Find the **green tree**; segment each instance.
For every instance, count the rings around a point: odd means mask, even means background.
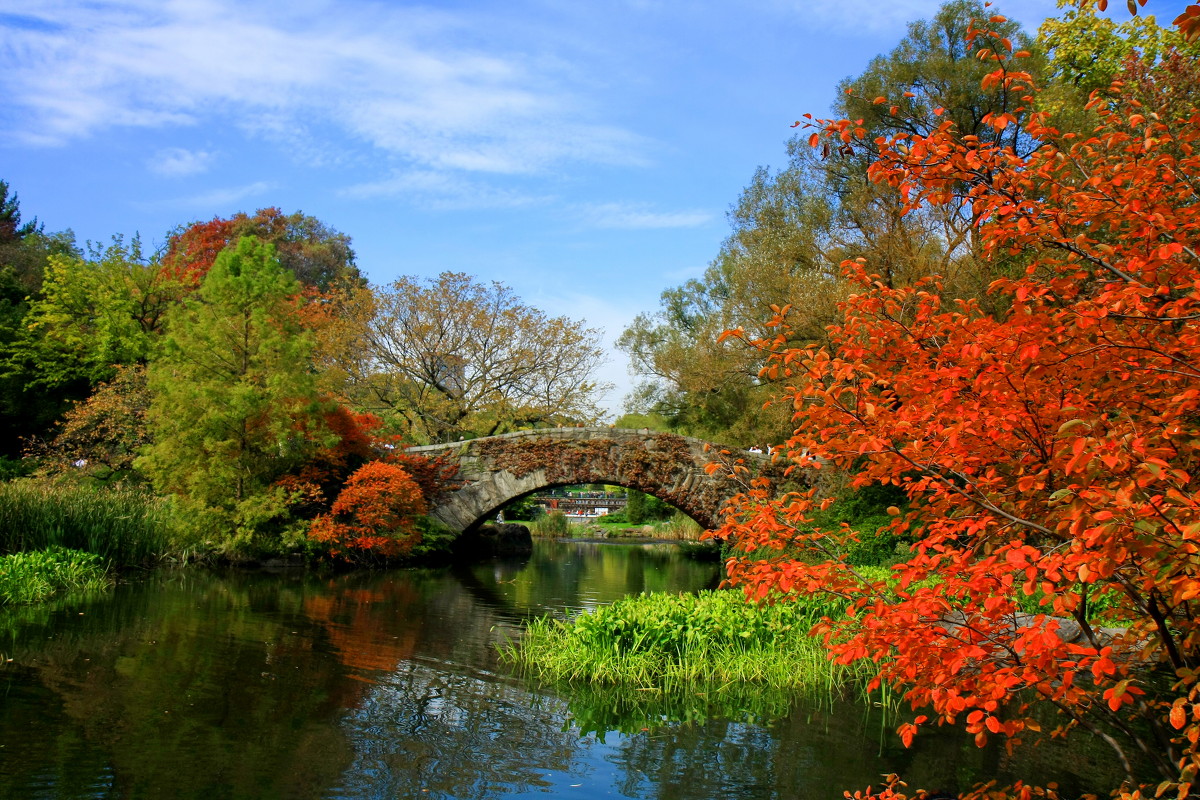
[[[196,293],[168,311],[162,349],[148,369],[151,400],[147,417],[153,441],[137,464],[161,491],[176,493],[199,505],[229,512],[244,510],[261,500],[271,481],[299,463],[317,444],[326,444],[310,360],[313,341],[298,319],[300,284],[278,264],[273,246],[247,236],[232,249],[221,252]]]
[[[729,214],[732,231],[702,278],[664,291],[659,313],[639,315],[616,344],[630,355],[634,370],[649,379],[630,402],[638,411],[656,411],[668,418],[675,429],[700,436],[734,439],[747,442],[786,435],[785,415],[760,411],[771,390],[757,379],[762,357],[751,349],[719,345],[717,338],[724,329],[740,327],[765,333],[764,323],[776,315],[779,298],[792,298],[807,335],[818,337],[834,311],[840,279],[827,257],[831,208],[822,195],[813,173],[803,165],[795,164],[777,174],[760,168]]]
[[[9,193],[9,185],[0,179],[0,456],[11,458],[20,454],[24,440],[42,434],[72,400],[85,396],[88,388],[85,382],[53,388],[33,384],[40,366],[36,358],[15,357],[14,351],[28,336],[25,326],[26,316],[41,287],[43,270],[50,256],[73,257],[78,255],[71,232],[47,235],[37,220],[23,222],[17,196]]]
[[[23,320],[23,330],[10,349],[9,364],[25,364],[29,386],[59,387],[83,381],[92,386],[115,375],[114,365],[145,363],[162,328],[165,311],[181,297],[183,288],[157,257],[145,257],[137,236],[128,244],[118,235],[104,251],[94,247],[88,258],[63,254],[50,255],[46,263],[40,296],[31,301]]]
[[[948,295],[988,302],[987,285],[1014,267],[1005,258],[980,259],[969,213],[954,205],[908,210],[896,189],[868,180],[877,136],[931,131],[948,119],[965,134],[1027,150],[1037,145],[1026,132],[1024,111],[1000,131],[984,121],[1021,105],[1006,84],[980,86],[992,63],[979,58],[980,46],[968,44],[965,38],[972,19],[987,19],[993,14],[976,0],[951,0],[930,20],[913,23],[897,48],[872,60],[863,74],[840,83],[835,108],[856,123],[841,146],[812,147],[807,136],[788,142],[788,164],[778,172],[760,167],[728,216],[732,230],[702,278],[664,292],[658,313],[639,315],[617,342],[630,355],[633,369],[647,379],[628,402],[632,410],[660,412],[679,431],[745,445],[783,440],[791,432],[790,409],[765,405],[778,389],[761,375],[762,356],[734,342],[717,343],[722,330],[741,328],[752,338],[766,335],[768,323],[785,307],[791,341],[796,346],[826,342],[826,327],[837,318],[837,307],[849,291],[837,265],[845,259],[866,258],[886,286],[904,286],[927,274],[942,274]],[[1017,24],[998,22],[998,34],[1021,44],[1029,43]],[[1031,58],[1033,70],[1042,70],[1040,58]]]
[[[1177,29],[1160,27],[1154,15],[1134,16],[1120,21],[1100,15],[1092,4],[1077,4],[1059,0],[1059,7],[1065,9],[1060,16],[1047,19],[1038,29],[1038,42],[1049,56],[1047,88],[1039,95],[1039,106],[1053,113],[1056,126],[1064,130],[1090,132],[1101,120],[1096,114],[1084,110],[1083,106],[1093,91],[1107,91],[1112,83],[1133,60],[1155,64],[1174,50],[1192,59],[1200,56],[1200,39],[1189,42]]]
[[[625,510],[626,518],[630,524],[636,525],[643,524],[647,519],[647,510],[646,505],[647,495],[639,490],[633,489],[627,490],[627,504]]]

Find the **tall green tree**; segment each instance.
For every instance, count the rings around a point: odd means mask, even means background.
[[[153,441],[137,464],[161,491],[172,492],[204,507],[235,512],[265,492],[270,482],[300,462],[318,443],[325,444],[311,362],[312,339],[299,320],[301,284],[277,261],[273,246],[248,236],[218,256],[196,293],[168,311],[161,350],[148,369],[151,400],[147,417]]]
[[[1025,129],[1028,114],[1017,111],[1013,123],[999,129],[985,123],[990,116],[1015,111],[1021,104],[1007,84],[981,85],[993,62],[979,58],[983,45],[966,41],[972,20],[986,20],[994,14],[977,0],[950,0],[930,20],[914,22],[894,50],[874,58],[860,75],[841,82],[834,106],[838,113],[853,120],[862,135],[814,149],[806,135],[788,142],[788,163],[782,170],[758,169],[729,214],[731,232],[702,278],[664,292],[658,313],[639,315],[617,342],[631,357],[633,369],[646,379],[631,399],[632,410],[661,412],[681,432],[749,445],[781,440],[791,432],[790,409],[762,406],[776,394],[776,387],[760,377],[763,358],[734,342],[717,343],[722,330],[742,328],[750,338],[766,334],[766,325],[785,307],[794,345],[821,343],[849,290],[837,267],[844,259],[865,258],[885,286],[902,287],[927,274],[942,274],[947,295],[988,303],[987,286],[998,276],[1015,268],[1003,258],[980,258],[969,212],[953,204],[935,208],[907,209],[895,188],[870,181],[867,169],[876,157],[874,139],[900,133],[927,133],[949,120],[962,133],[1027,151],[1038,145]],[[1019,46],[1033,45],[1015,22],[997,22],[997,34]],[[1034,55],[1028,66],[1040,74],[1043,61]]]
[[[20,349],[29,336],[25,323],[31,304],[37,297],[42,285],[43,271],[50,256],[69,258],[79,256],[71,232],[47,235],[37,220],[23,221],[17,195],[9,192],[9,185],[0,179],[0,457],[19,456],[26,440],[44,433],[49,425],[68,407],[70,400],[85,396],[88,386],[83,380],[72,386],[49,387],[33,384],[40,366],[37,358],[15,357],[14,348]]]

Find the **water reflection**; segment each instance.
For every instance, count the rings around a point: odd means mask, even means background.
[[[0,798],[490,798],[526,796],[660,798],[833,798],[900,769],[928,787],[964,787],[977,777],[1004,777],[1014,766],[999,750],[978,751],[958,733],[924,734],[906,751],[859,702],[826,698],[819,703],[733,688],[712,695],[639,693],[530,687],[498,665],[495,643],[518,634],[521,621],[529,615],[590,607],[639,590],[702,588],[716,582],[716,565],[687,561],[668,548],[540,543],[530,559],[455,570],[413,570],[331,576],[185,572],[50,606],[0,612],[0,651],[13,660],[0,666]],[[1110,782],[1111,758],[1084,749],[1039,751],[1047,773],[1073,789]]]
[[[508,793],[527,793],[552,786],[546,775],[577,776],[585,769],[576,734],[563,727],[559,703],[531,703],[529,694],[515,687],[480,676],[457,674],[419,663],[407,663],[376,688],[344,719],[343,726],[354,745],[355,759],[339,783],[325,796],[343,798],[407,798],[412,797],[489,798]]]
[[[715,587],[719,582],[719,566],[682,557],[677,547],[669,544],[646,545],[566,541],[560,542],[539,542],[532,555],[524,559],[500,561],[463,568],[456,574],[464,586],[482,602],[503,615],[520,617],[557,611],[577,611],[612,602],[627,595],[656,591],[691,591]]]

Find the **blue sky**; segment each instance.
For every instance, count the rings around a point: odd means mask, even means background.
[[[0,0],[0,175],[18,193],[26,220],[36,214],[50,232],[72,227],[80,241],[137,233],[156,246],[175,225],[271,206],[315,216],[352,237],[360,267],[374,283],[453,270],[507,283],[528,303],[603,327],[610,342],[638,312],[656,309],[660,292],[702,272],[727,232],[725,213],[759,165],[781,165],[790,124],[806,112],[825,114],[838,80],[858,73],[872,56],[895,47],[909,20],[930,16],[938,4],[913,0],[744,0],[738,3],[611,0],[410,3],[391,0]],[[1013,0],[994,7],[1032,29],[1056,10],[1053,0]],[[617,384],[606,405],[615,410],[630,384],[623,355],[614,352],[603,377]]]

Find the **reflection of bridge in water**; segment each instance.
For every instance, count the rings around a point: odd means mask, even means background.
[[[564,494],[539,494],[529,498],[546,513],[556,511],[564,514],[571,520],[594,519],[626,509],[628,502],[627,495],[601,492],[588,492]]]

